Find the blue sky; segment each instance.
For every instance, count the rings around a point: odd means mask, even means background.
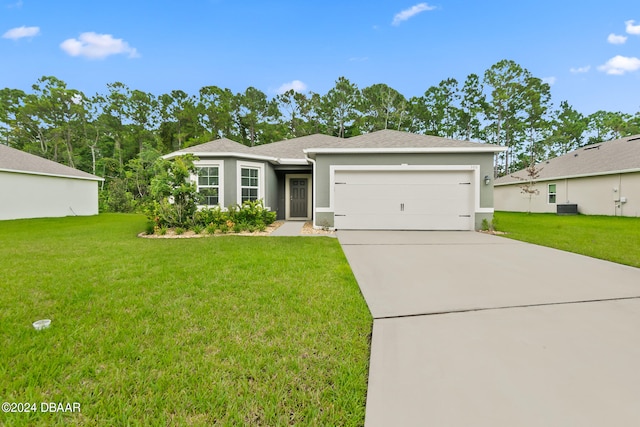
[[[106,84],[119,81],[130,87],[159,95],[178,88],[194,95],[203,86],[214,85],[240,92],[252,85],[271,96],[288,87],[325,94],[342,75],[362,88],[384,82],[409,97],[422,95],[427,88],[451,76],[462,82],[469,73],[481,74],[500,59],[511,59],[551,84],[554,105],[566,100],[585,115],[602,110],[636,113],[640,111],[640,7],[637,0],[518,0],[442,0],[423,2],[412,0],[325,1],[159,0],[55,0],[0,0],[0,86],[28,90],[41,75],[54,75],[89,96],[106,92]]]

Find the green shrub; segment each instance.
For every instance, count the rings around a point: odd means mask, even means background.
[[[201,234],[204,228],[203,226],[199,224],[195,224],[194,226],[193,224],[192,230],[193,230],[195,234]]]
[[[211,235],[215,234],[215,233],[219,228],[216,224],[212,223],[208,225],[207,225],[205,229],[206,229],[206,232]]]
[[[176,227],[174,230],[176,235],[180,235],[184,234],[185,230],[184,228],[180,227]]]
[[[154,234],[155,230],[155,223],[152,221],[147,221],[146,225],[145,232],[147,235],[151,235]]]

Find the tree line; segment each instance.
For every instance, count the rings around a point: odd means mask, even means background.
[[[152,166],[159,156],[182,148],[223,137],[251,146],[318,133],[345,138],[382,129],[392,129],[437,136],[497,144],[509,148],[497,159],[496,174],[504,175],[588,144],[640,133],[640,111],[634,115],[618,112],[601,111],[585,116],[565,101],[553,105],[550,86],[513,60],[501,60],[479,75],[470,73],[462,83],[451,77],[427,89],[423,95],[409,98],[384,83],[376,84],[361,89],[344,77],[339,77],[327,94],[288,92],[271,97],[252,86],[239,93],[215,86],[203,86],[196,95],[177,90],[158,95],[134,89],[121,82],[107,84],[106,92],[88,96],[54,76],[42,76],[32,87],[30,92],[8,88],[0,89],[0,142],[19,149],[104,177],[106,190],[101,197],[105,210],[129,210],[150,194],[149,184],[154,172]]]

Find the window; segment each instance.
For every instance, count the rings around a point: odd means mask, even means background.
[[[198,167],[198,176],[197,187],[200,194],[204,196],[204,205],[211,206],[218,205],[219,203],[220,178],[218,166],[208,166],[204,167]]]
[[[241,170],[241,202],[250,201],[255,201],[259,199],[259,169],[255,168],[243,167]]]
[[[556,202],[556,184],[548,184],[548,203],[551,204],[555,204]]]

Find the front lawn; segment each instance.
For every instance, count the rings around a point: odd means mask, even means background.
[[[36,413],[0,413],[0,425],[363,425],[372,319],[337,240],[323,237],[291,238],[226,236],[197,239],[140,239],[135,236],[146,227],[144,216],[105,214],[96,217],[0,221],[0,396],[3,402],[37,403]],[[80,403],[81,413],[42,413],[42,402]],[[41,318],[52,318],[51,328],[36,332],[30,323]]]
[[[497,230],[508,232],[506,237],[594,257],[640,268],[640,218],[578,215],[574,216],[559,216],[555,214],[531,214],[511,212],[496,212],[494,216]]]

